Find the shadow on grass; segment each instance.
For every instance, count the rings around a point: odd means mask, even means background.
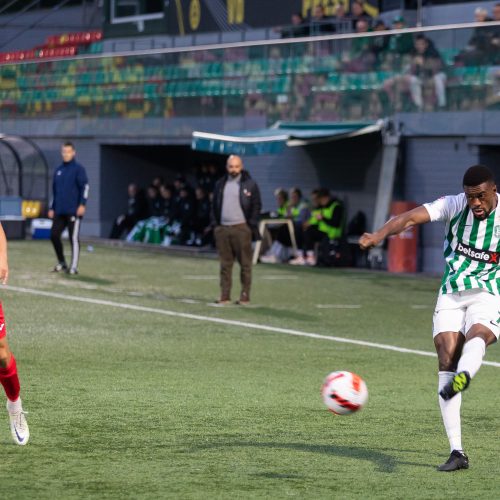
[[[318,317],[313,315],[300,312],[295,310],[283,309],[278,309],[255,304],[250,308],[244,308],[244,310],[251,311],[252,314],[264,316],[268,316],[274,318],[292,319],[300,321],[305,321],[309,322],[314,323],[318,322]]]
[[[111,285],[116,282],[110,280],[99,278],[92,276],[77,274],[79,275],[71,275],[66,274],[62,275],[63,279],[78,281],[92,284],[101,285]]]
[[[202,450],[232,447],[239,448],[251,447],[258,448],[266,448],[292,450],[301,452],[318,453],[344,458],[368,461],[374,464],[378,472],[391,473],[396,472],[397,465],[408,465],[417,467],[434,468],[432,465],[406,461],[396,459],[394,456],[381,450],[357,447],[330,445],[323,445],[302,443],[254,442],[225,442],[227,443],[211,444],[191,448],[189,452],[194,452]]]

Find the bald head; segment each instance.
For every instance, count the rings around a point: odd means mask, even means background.
[[[238,176],[244,168],[242,158],[236,155],[230,155],[227,160],[226,167],[226,169],[229,175],[234,178]]]

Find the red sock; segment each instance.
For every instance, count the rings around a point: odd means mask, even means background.
[[[0,382],[4,388],[7,398],[11,401],[15,401],[18,399],[20,391],[20,385],[18,376],[16,362],[14,356],[15,355],[11,355],[11,359],[7,367],[4,368],[0,367]]]

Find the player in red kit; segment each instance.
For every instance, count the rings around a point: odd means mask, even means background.
[[[29,439],[29,429],[22,406],[21,400],[19,396],[20,392],[20,385],[17,370],[16,361],[9,348],[6,336],[6,329],[3,309],[0,301],[0,381],[5,391],[7,398],[7,410],[9,415],[11,432],[14,441],[19,445],[26,445]],[[0,282],[5,285],[8,279],[7,240],[4,231],[0,223]]]

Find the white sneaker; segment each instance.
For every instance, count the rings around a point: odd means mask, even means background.
[[[19,411],[11,413],[8,409],[8,402],[7,404],[7,409],[9,414],[10,424],[11,433],[15,443],[19,445],[25,445],[28,443],[30,435],[28,425],[25,416],[26,413],[22,409]]]
[[[305,261],[306,265],[311,266],[316,266],[316,257],[313,255],[307,255]]]
[[[289,261],[289,264],[294,265],[306,265],[306,261],[303,256],[304,255],[300,255],[295,258]]]
[[[262,255],[259,260],[261,261],[259,262],[273,264],[278,263],[278,259],[277,259],[276,255],[272,254],[270,255],[265,254],[267,255]]]

